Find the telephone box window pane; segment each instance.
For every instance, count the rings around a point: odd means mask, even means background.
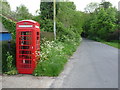
[[[33,38],[26,36],[22,36],[18,39],[23,40],[31,40]]]
[[[24,63],[27,64],[31,64],[31,60],[25,60]]]
[[[31,64],[31,60],[21,60],[21,63],[26,64]]]
[[[23,31],[25,32],[21,32],[21,35],[31,35],[31,31]]]
[[[39,37],[37,37],[37,40],[39,40]]]
[[[20,46],[20,49],[29,49],[29,46]]]
[[[31,59],[31,56],[29,55],[19,55],[19,58],[24,59]]]
[[[19,41],[19,45],[31,45],[31,42],[29,41]]]
[[[39,32],[37,32],[37,35],[39,35]]]
[[[31,54],[31,51],[21,51],[18,53],[23,54]]]

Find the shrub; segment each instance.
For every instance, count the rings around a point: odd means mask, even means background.
[[[13,40],[15,40],[16,34],[16,22],[11,21],[13,20],[8,19],[5,17],[0,15],[1,18],[2,16],[2,23],[4,26],[8,31],[9,32],[11,33]]]
[[[2,62],[2,69],[3,73],[10,75],[14,75],[18,73],[15,66],[15,45],[14,48],[10,47],[12,48],[8,48],[8,46],[6,42],[4,42],[4,46],[2,46],[3,48],[2,52],[3,51],[2,59],[3,57]],[[12,43],[11,45],[13,45]],[[5,53],[6,53],[6,54],[5,55]]]
[[[7,52],[6,57],[7,55],[7,61],[6,59],[7,63],[7,69],[8,71],[12,70],[12,66],[13,56],[9,54],[11,53]]]
[[[8,69],[8,64],[12,65],[10,66],[9,67],[13,68],[15,67],[15,61],[16,55],[16,51],[15,47],[16,49],[15,42],[13,41],[11,41],[10,45],[10,49],[8,46],[8,42],[7,41],[3,41],[2,44],[2,69],[3,73],[6,72],[8,72],[10,68],[9,68]]]

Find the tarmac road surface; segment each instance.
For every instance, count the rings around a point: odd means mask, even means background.
[[[61,74],[54,82],[51,86],[51,88],[118,88],[118,49],[101,43],[95,41],[84,39],[83,40],[80,46],[74,54],[70,59],[70,60],[66,66],[64,71]]]

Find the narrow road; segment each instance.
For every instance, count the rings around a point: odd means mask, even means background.
[[[115,48],[101,43],[90,40],[83,39],[83,40],[80,46],[74,54],[70,59],[69,63],[66,65],[65,70],[61,74],[54,82],[51,86],[51,88],[86,88],[117,88],[118,86],[118,49]]]

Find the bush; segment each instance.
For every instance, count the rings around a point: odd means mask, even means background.
[[[53,20],[49,19],[43,19],[45,20],[41,19],[41,17],[40,16],[36,16],[36,17],[32,19],[36,21],[40,24],[40,27],[41,31],[52,32],[53,32]]]
[[[7,63],[7,69],[8,71],[12,70],[12,68],[13,56],[9,54],[11,53],[7,52],[6,57],[7,55],[7,61],[6,59]]]
[[[11,21],[13,20],[8,19],[3,16],[0,15],[1,18],[2,16],[2,23],[4,26],[8,31],[9,32],[11,33],[13,41],[14,39],[15,41],[16,35],[16,22]]]
[[[90,15],[91,17],[86,20],[84,26],[83,25],[84,32],[89,38],[95,40],[99,41],[103,40],[105,41],[118,40],[118,38],[119,34],[118,36],[117,25],[116,12],[117,12],[115,8],[111,7],[106,9],[104,8],[99,8],[98,11],[91,14]]]
[[[10,47],[9,49],[8,43],[9,42],[5,41],[3,42],[2,43],[2,69],[3,73],[6,72],[10,71],[11,70],[15,67],[15,62],[16,54],[16,50],[15,47],[16,49],[15,43],[16,42],[12,41],[11,40]],[[10,67],[11,67],[11,68],[10,69]]]

